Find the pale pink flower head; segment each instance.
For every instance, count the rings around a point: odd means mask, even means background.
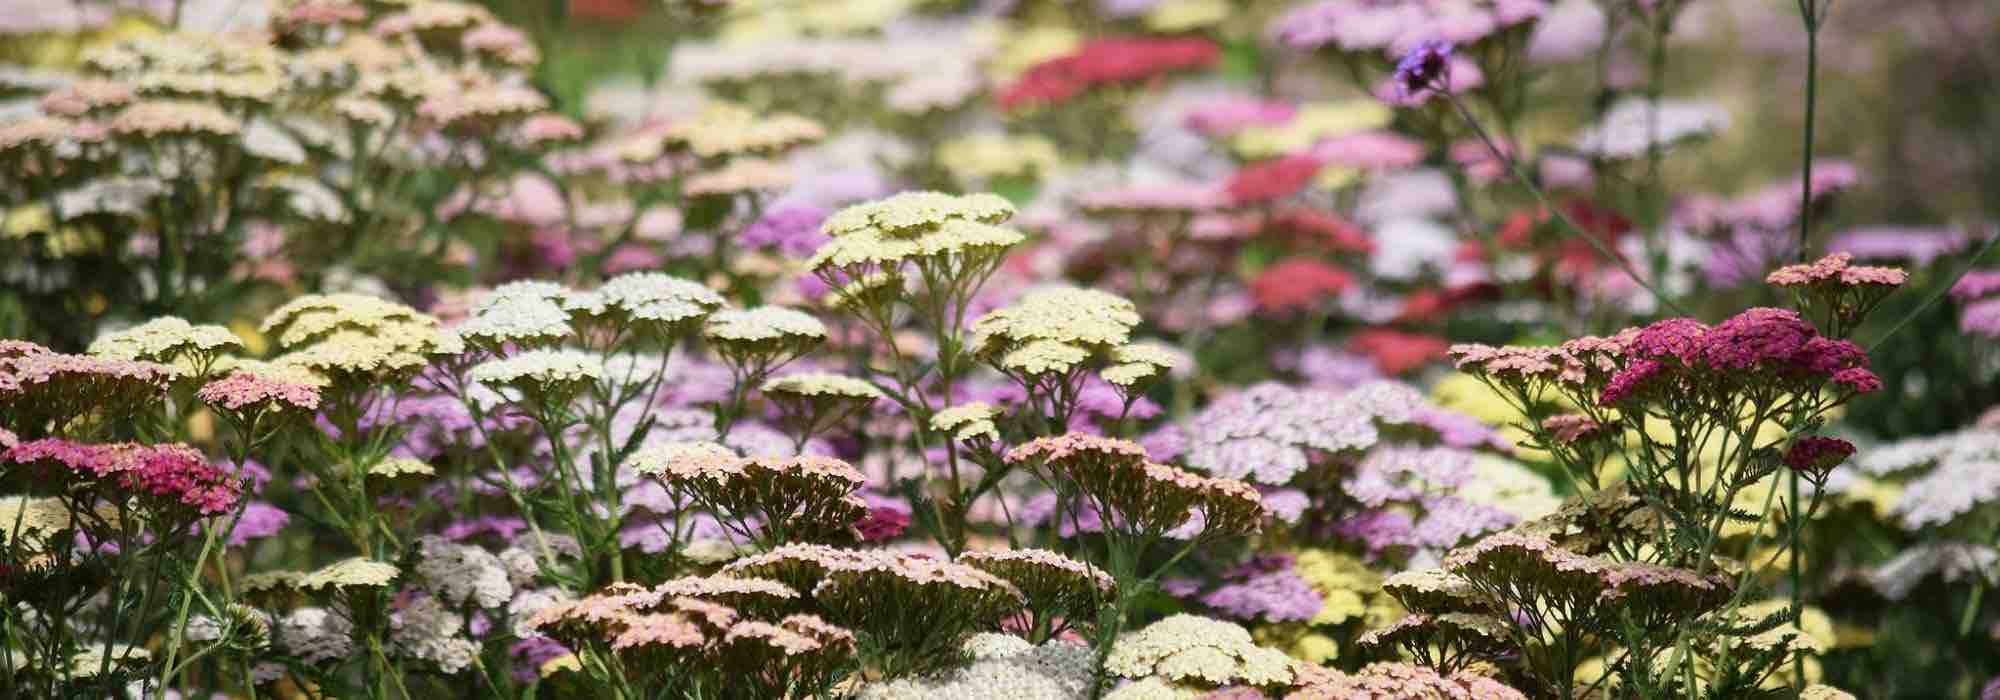
[[[521,140],[532,145],[578,142],[585,136],[584,128],[573,120],[560,114],[544,113],[534,115],[524,120],[519,128],[518,135]]]
[[[136,99],[136,93],[132,86],[122,82],[107,80],[83,80],[59,88],[44,95],[39,104],[42,113],[64,117],[83,117],[91,113],[125,105]]]
[[[1846,287],[1877,286],[1894,287],[1907,283],[1907,273],[1898,268],[1850,265],[1853,255],[1843,252],[1829,255],[1811,263],[1785,266],[1768,274],[1765,282],[1780,287],[1801,287],[1819,285],[1836,285]]]
[[[249,372],[238,371],[208,383],[197,391],[197,398],[212,405],[231,411],[241,411],[247,408],[293,409],[310,412],[317,409],[320,401],[319,388],[309,385],[289,382]]]

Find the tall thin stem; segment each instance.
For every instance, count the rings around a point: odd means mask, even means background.
[[[1816,106],[1817,37],[1825,9],[1830,6],[1830,0],[1826,0],[1826,5],[1814,7],[1821,0],[1798,0],[1807,38],[1807,60],[1803,132],[1801,195],[1798,248],[1795,257],[1802,262],[1809,254],[1811,225]]]
[[[1485,129],[1457,96],[1451,93],[1446,85],[1437,85],[1435,91],[1453,103],[1462,118],[1473,130],[1497,162],[1504,165],[1509,174],[1534,196],[1541,208],[1567,227],[1574,236],[1581,238],[1601,257],[1616,265],[1662,304],[1683,315],[1692,315],[1639,273],[1629,262],[1606,247],[1603,243],[1576,224],[1559,208],[1553,205],[1542,190],[1519,169],[1518,163],[1495,143]]]

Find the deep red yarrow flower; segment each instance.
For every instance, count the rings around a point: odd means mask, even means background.
[[[860,540],[867,542],[884,541],[901,535],[911,523],[911,517],[908,513],[892,508],[878,507],[872,509],[854,525]]]
[[[1399,375],[1445,357],[1450,347],[1449,341],[1439,336],[1382,328],[1359,331],[1350,338],[1348,346],[1352,351],[1369,356],[1385,375]]]
[[[1793,470],[1810,474],[1823,475],[1846,460],[1857,450],[1851,442],[1835,438],[1816,436],[1805,436],[1795,441],[1784,456],[1784,463]]]
[[[1225,185],[1225,191],[1238,205],[1268,202],[1292,195],[1302,190],[1317,174],[1322,165],[1319,160],[1309,155],[1293,155],[1250,164],[1233,173]]]
[[[1178,70],[1205,68],[1219,61],[1220,49],[1214,42],[1201,38],[1170,39],[1106,38],[1091,42],[1075,52],[1042,62],[1031,68],[998,95],[997,101],[1002,110],[1013,111],[1024,107],[1059,104],[1098,86],[1139,81]]]
[[[87,444],[59,438],[46,438],[17,444],[0,454],[0,461],[24,466],[37,465],[61,467],[70,478],[86,482],[97,482],[127,493],[165,501],[188,507],[207,517],[229,512],[242,497],[242,488],[238,480],[208,462],[198,450],[183,444],[146,445],[133,443]]]
[[[1307,207],[1296,207],[1283,212],[1272,222],[1275,228],[1293,233],[1312,242],[1330,247],[1333,251],[1366,254],[1374,253],[1375,243],[1362,228],[1333,213]]]
[[[1327,298],[1345,291],[1351,284],[1351,277],[1348,272],[1321,261],[1307,258],[1292,258],[1267,267],[1251,282],[1250,289],[1252,299],[1259,309],[1269,312],[1280,312],[1311,308]]]

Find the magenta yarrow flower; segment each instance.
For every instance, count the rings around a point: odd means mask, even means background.
[[[126,494],[147,497],[191,508],[205,517],[230,512],[242,496],[242,487],[238,480],[208,462],[198,451],[184,444],[145,445],[136,443],[89,444],[57,438],[46,438],[17,444],[0,454],[0,461],[21,465],[59,466],[75,483],[103,485]]]

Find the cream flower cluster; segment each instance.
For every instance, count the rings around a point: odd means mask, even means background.
[[[474,380],[490,386],[513,386],[537,389],[568,386],[600,380],[605,376],[604,364],[595,356],[576,350],[533,350],[503,359],[491,360],[472,367],[469,376]]]
[[[766,380],[761,390],[768,394],[778,394],[808,398],[848,399],[870,401],[884,398],[883,393],[873,385],[862,379],[832,373],[814,372],[787,375]]]
[[[676,122],[667,129],[661,147],[671,145],[683,147],[704,159],[739,154],[765,154],[777,152],[794,146],[819,140],[825,136],[825,128],[815,120],[793,114],[759,115],[747,108],[737,105],[718,103],[685,120]],[[642,161],[653,160],[659,153],[653,153],[651,157],[630,158]],[[649,155],[641,151],[630,155]]]
[[[995,441],[1001,439],[995,419],[1000,415],[1000,410],[987,403],[975,401],[942,409],[933,414],[929,421],[930,428],[950,435],[958,441],[968,441],[980,438]]]
[[[464,351],[463,343],[457,335],[441,331],[437,319],[400,304],[361,294],[302,295],[267,315],[260,328],[265,333],[279,332],[278,345],[291,351],[273,361],[276,365],[300,368],[322,375],[375,375],[381,373],[412,373],[428,364],[430,355],[451,355]]]
[[[1282,652],[1257,646],[1246,630],[1236,624],[1180,613],[1123,636],[1116,641],[1106,660],[1106,671],[1129,678],[1138,679],[1156,676],[1168,682],[1211,687],[1238,683],[1257,687],[1290,682],[1293,677],[1292,660]]]
[[[194,325],[183,319],[171,316],[163,316],[124,330],[102,335],[90,344],[87,351],[91,355],[113,359],[171,362],[185,355],[214,353],[227,349],[241,346],[240,338],[226,328],[216,325]]]
[[[1066,286],[1046,286],[1029,291],[1014,303],[981,316],[973,324],[973,346],[980,355],[1011,371],[1032,375],[1067,373],[1095,356],[1116,363],[1118,369],[1106,381],[1115,377],[1122,386],[1153,375],[1179,361],[1156,346],[1127,347],[1131,333],[1141,319],[1131,301],[1102,291]]]
[[[926,191],[914,191],[848,207],[832,214],[822,225],[822,232],[831,237],[806,264],[827,279],[863,280],[883,273],[893,277],[907,262],[925,262],[947,273],[968,272],[996,261],[1002,251],[1026,239],[1020,232],[996,225],[1012,217],[1016,209],[1006,199],[990,194],[951,195]]]
[[[301,576],[297,581],[296,587],[307,590],[338,589],[352,587],[378,587],[390,585],[401,572],[395,565],[357,557],[337,562]]]
[[[994,634],[978,634],[966,641],[965,650],[973,659],[972,663],[936,675],[919,679],[904,679],[862,686],[858,696],[862,700],[926,700],[934,698],[953,698],[959,700],[1073,700],[1087,695],[1092,675],[1092,652],[1089,647],[1071,642],[1054,640],[1035,647],[1017,637]]]

